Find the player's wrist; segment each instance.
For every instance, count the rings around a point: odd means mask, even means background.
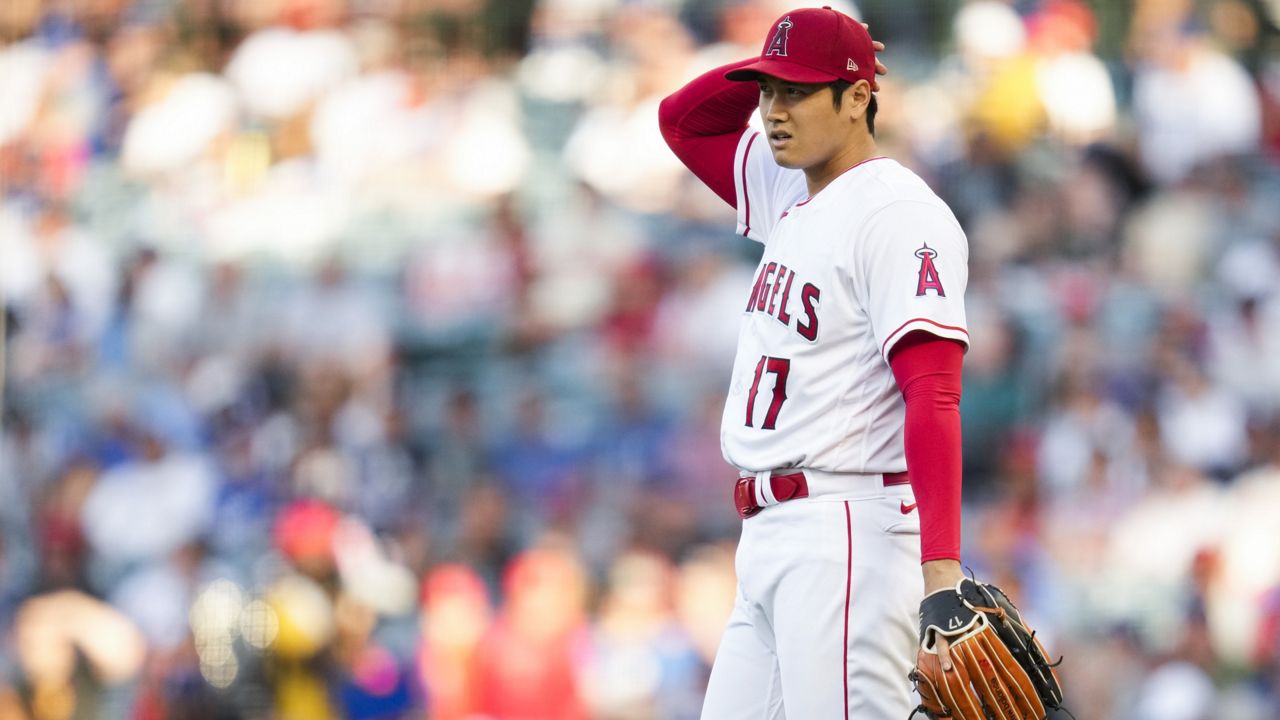
[[[924,579],[924,590],[927,595],[942,589],[953,588],[965,577],[963,570],[958,560],[952,559],[937,559],[922,563],[921,568]]]

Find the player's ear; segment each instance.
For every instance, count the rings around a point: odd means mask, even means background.
[[[872,96],[871,84],[866,80],[859,80],[844,91],[843,106],[850,120],[860,122],[865,115]]]

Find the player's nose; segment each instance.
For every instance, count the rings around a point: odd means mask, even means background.
[[[772,123],[779,123],[785,121],[786,117],[785,110],[776,99],[765,99],[761,101],[761,106],[765,120]]]

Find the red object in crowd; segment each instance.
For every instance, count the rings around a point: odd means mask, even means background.
[[[570,554],[562,550],[540,549],[526,552],[511,562],[504,576],[505,602],[501,618],[481,644],[479,656],[478,682],[481,714],[508,720],[584,720],[589,714],[577,690],[577,661],[587,640],[582,607],[584,587],[582,571]]]
[[[1253,652],[1253,662],[1258,669],[1280,675],[1280,586],[1265,594],[1262,601],[1262,615]]]
[[[507,622],[500,622],[482,645],[478,677],[481,714],[505,720],[585,720],[589,715],[578,695],[573,647],[571,642],[540,642],[524,635]]]
[[[491,620],[488,593],[483,581],[475,571],[463,565],[447,564],[435,568],[423,578],[421,593],[423,616],[423,644],[419,652],[421,679],[429,705],[429,717],[435,720],[464,720],[480,715],[478,660],[480,640],[487,634]]]
[[[287,559],[299,566],[331,565],[334,560],[334,537],[341,518],[337,510],[322,501],[311,499],[304,499],[292,503],[283,509],[277,517],[273,532],[273,536],[276,546]]]

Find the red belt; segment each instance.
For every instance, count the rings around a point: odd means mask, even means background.
[[[778,503],[793,499],[809,497],[808,481],[802,470],[786,474],[770,474],[769,479],[771,493]],[[734,487],[734,503],[740,517],[744,519],[754,516],[764,508],[758,502],[756,496],[756,476],[740,477]],[[906,484],[910,482],[906,472],[883,474],[883,483],[886,487]]]

